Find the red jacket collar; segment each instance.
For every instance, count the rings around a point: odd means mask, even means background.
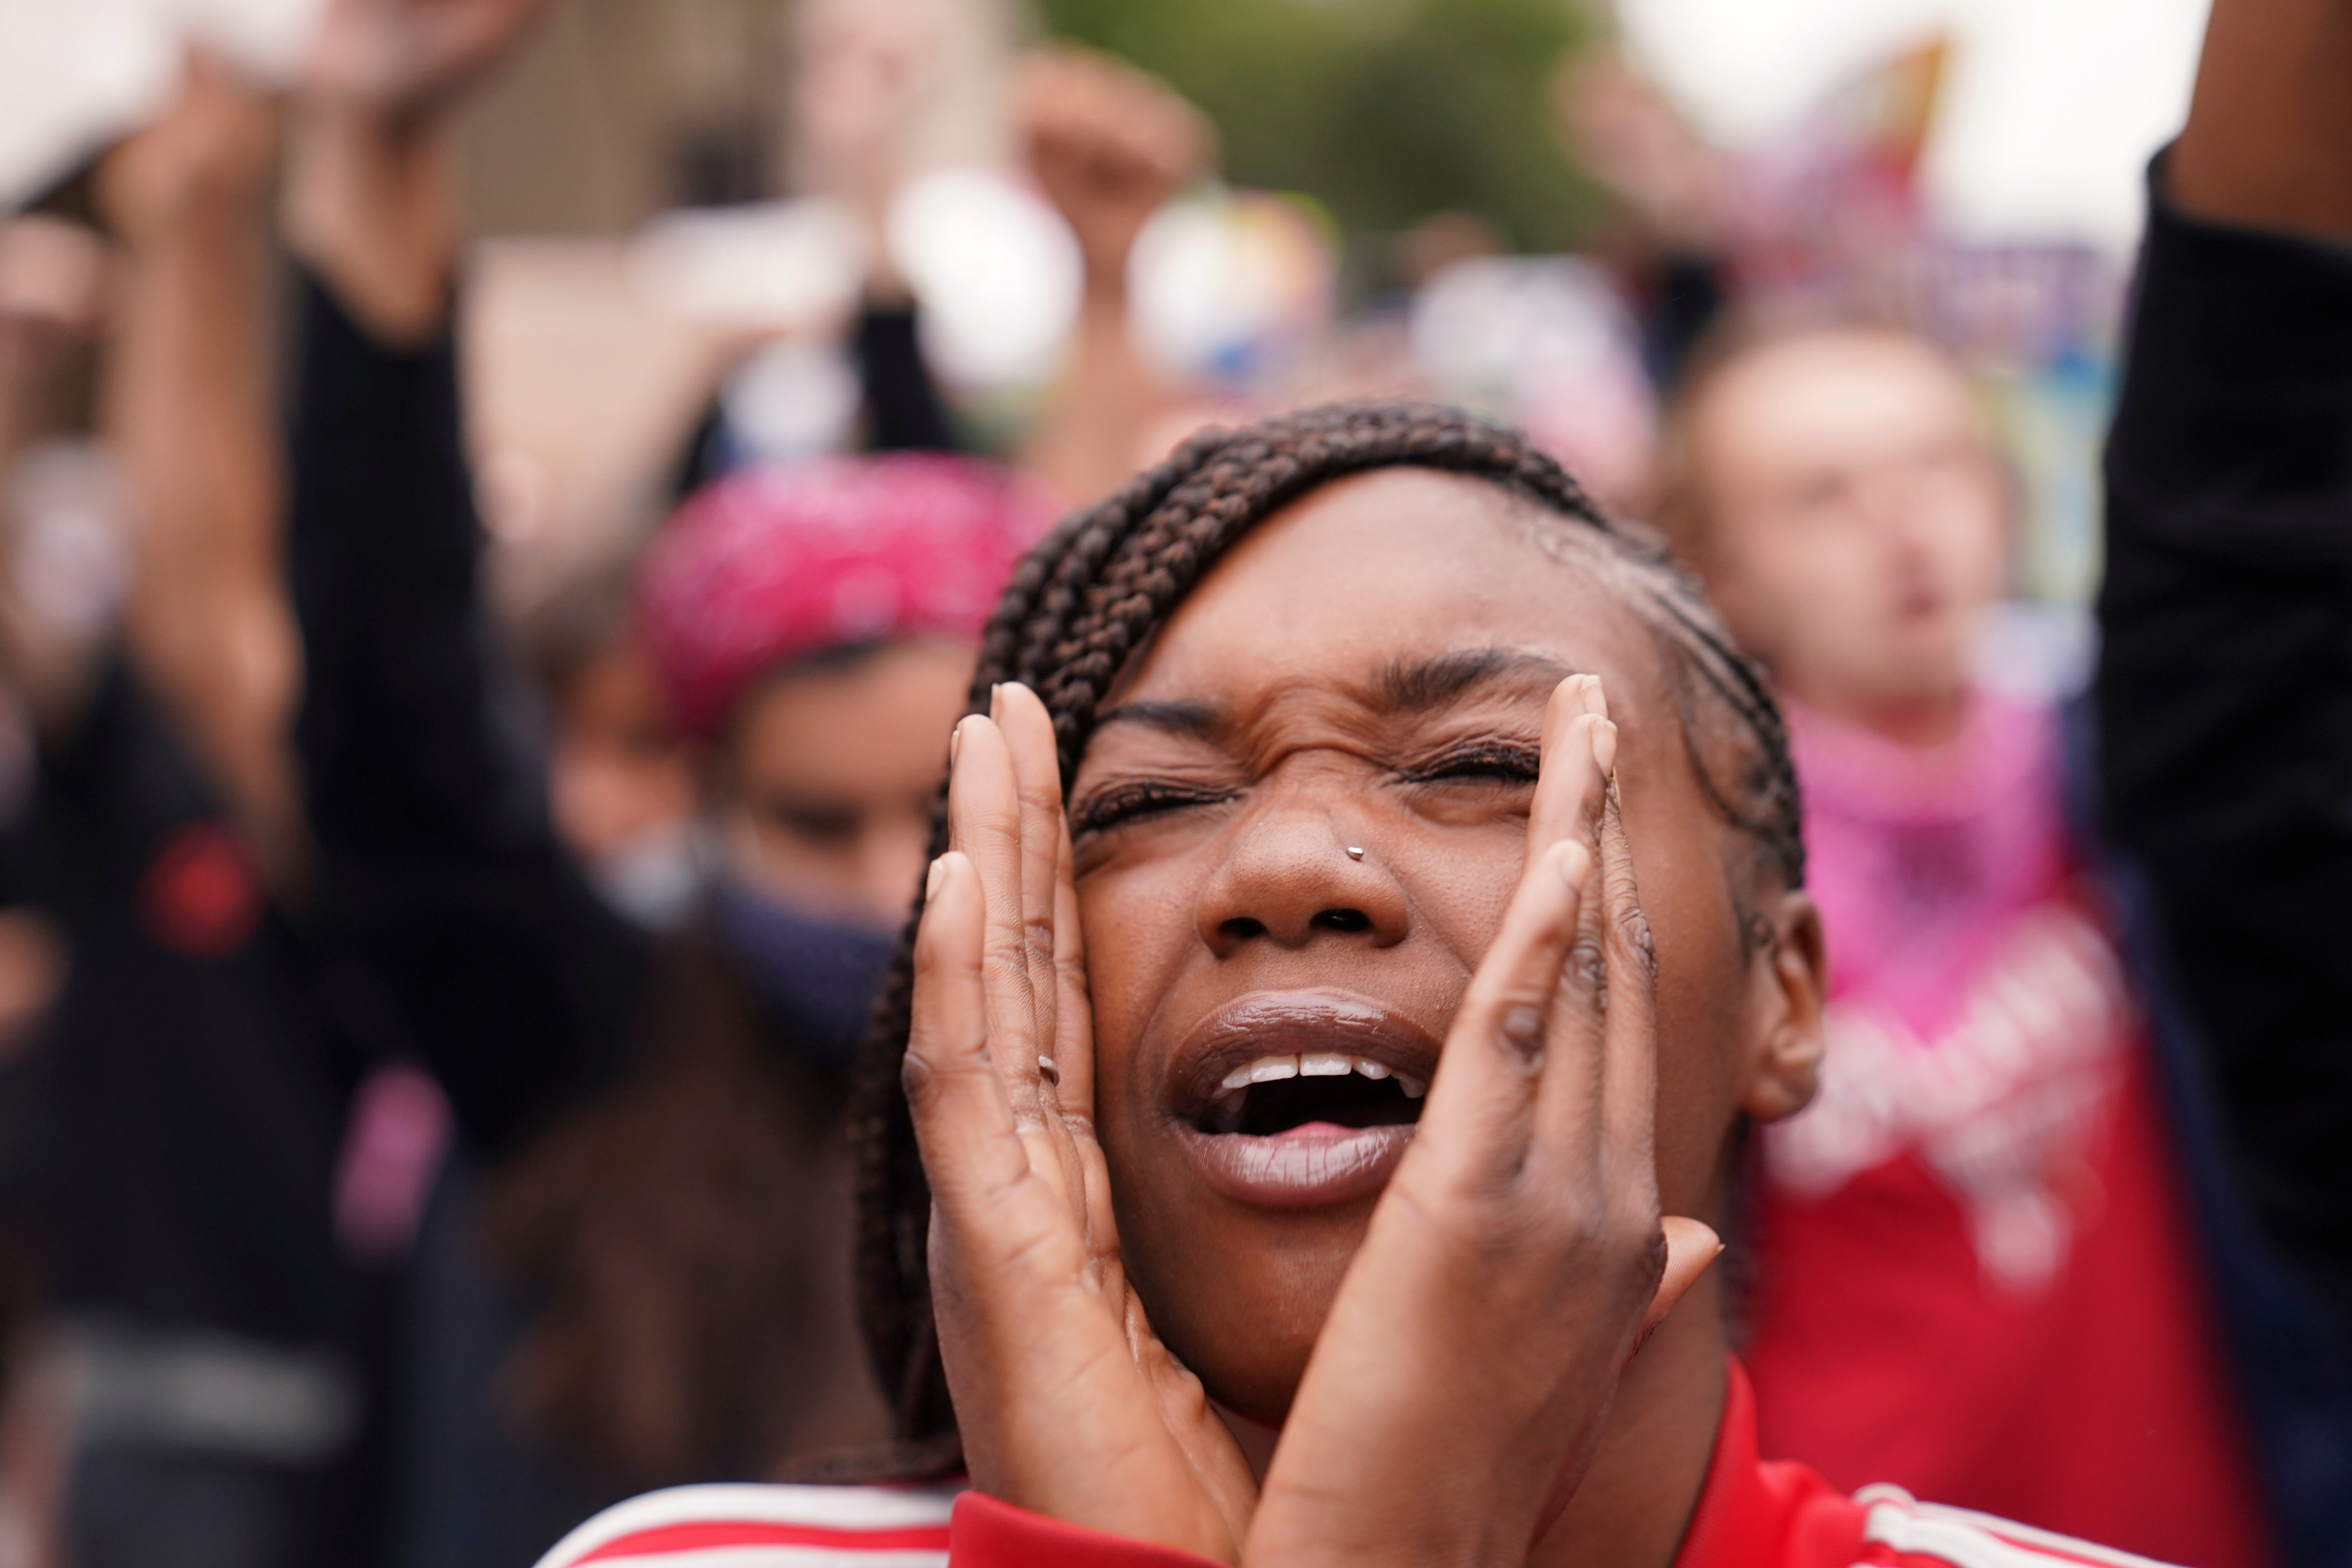
[[[1707,1477],[1673,1568],[1850,1568],[1862,1561],[1864,1510],[1800,1464],[1759,1461],[1753,1393],[1743,1370],[1735,1360],[1727,1362],[1726,1404]],[[956,1500],[950,1542],[950,1568],[1208,1568],[1202,1559],[1165,1547],[1116,1537],[1034,1514],[977,1493],[966,1492]]]
[[[1672,1568],[1843,1568],[1858,1560],[1865,1511],[1803,1465],[1787,1461],[1763,1461],[1759,1458],[1754,1394],[1738,1360],[1727,1357],[1726,1398],[1714,1452],[1701,1495]]]

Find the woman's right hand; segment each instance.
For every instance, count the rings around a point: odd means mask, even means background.
[[[973,1485],[986,1495],[1076,1524],[1235,1563],[1256,1495],[1252,1473],[1197,1382],[1159,1342],[1123,1273],[1103,1157],[1093,1132],[1091,1025],[1055,739],[1044,705],[1023,685],[999,687],[989,717],[968,717],[956,730],[950,796],[950,849],[932,866],[919,933],[905,1087],[933,1200],[929,1261],[937,1331]]]

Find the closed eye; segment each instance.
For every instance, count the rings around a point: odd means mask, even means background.
[[[1189,808],[1222,804],[1233,798],[1229,792],[1159,781],[1143,781],[1110,785],[1091,794],[1072,807],[1069,817],[1074,840],[1146,819]]]
[[[1485,783],[1515,786],[1533,784],[1540,773],[1540,751],[1533,746],[1503,741],[1481,741],[1456,748],[1403,772],[1405,782],[1417,784]]]
[[[759,811],[778,829],[816,847],[837,848],[855,843],[863,826],[863,814],[853,805],[772,796],[759,803]]]

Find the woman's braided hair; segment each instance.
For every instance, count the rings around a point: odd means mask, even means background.
[[[1796,887],[1804,875],[1798,795],[1782,717],[1758,668],[1738,651],[1691,578],[1673,565],[1657,535],[1605,515],[1558,463],[1507,427],[1455,408],[1380,403],[1331,405],[1274,417],[1242,429],[1207,429],[1103,501],[1066,520],[1022,561],[984,633],[970,702],[984,712],[993,686],[1015,679],[1035,689],[1055,722],[1064,787],[1070,784],[1102,701],[1129,661],[1229,547],[1253,526],[1311,489],[1348,475],[1391,467],[1432,468],[1486,480],[1532,502],[1538,543],[1609,572],[1659,636],[1678,686],[1684,735],[1700,784],[1725,818],[1753,835],[1766,868]],[[904,1476],[953,1468],[958,1450],[934,1331],[926,1259],[929,1197],[899,1079],[910,1021],[913,937],[919,898],[884,983],[859,1059],[855,1127],[860,1178],[858,1286],[870,1349],[895,1411],[902,1449],[886,1468]],[[947,848],[944,790],[935,815],[931,855]]]

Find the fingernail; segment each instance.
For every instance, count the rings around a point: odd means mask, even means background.
[[[1599,676],[1589,677],[1588,700],[1588,710],[1603,718],[1608,717],[1609,708],[1604,684]]]
[[[992,684],[990,699],[990,716],[993,719],[1000,719],[1003,697],[1003,683]]]
[[[959,720],[956,725],[951,729],[950,754],[950,769],[954,767],[959,757],[961,737],[962,721]]]
[[[945,856],[933,858],[928,868],[925,886],[925,897],[927,901],[935,897],[943,879]]]
[[[1519,1005],[1507,1008],[1501,1020],[1499,1031],[1505,1043],[1518,1056],[1530,1065],[1539,1064],[1543,1056],[1545,1020],[1542,1012],[1534,1006]]]
[[[1612,778],[1617,750],[1617,729],[1612,723],[1604,719],[1595,727],[1592,742],[1593,756],[1597,766],[1604,778]]]

